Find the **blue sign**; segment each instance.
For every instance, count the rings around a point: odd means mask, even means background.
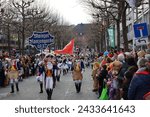
[[[46,49],[48,45],[52,44],[54,40],[54,37],[49,34],[49,32],[34,32],[30,38],[29,39],[29,44],[35,46],[38,50],[42,50]]]
[[[143,23],[139,24],[134,24],[134,30],[135,38],[139,38],[148,37],[148,30],[147,23]]]

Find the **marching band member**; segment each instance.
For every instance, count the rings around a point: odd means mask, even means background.
[[[60,79],[61,72],[62,64],[60,60],[57,65],[57,74],[56,78],[57,76],[57,80],[59,83]]]
[[[37,79],[40,85],[40,92],[38,93],[43,93],[43,83],[45,76],[45,69],[43,63],[43,61],[40,61],[38,65],[39,65],[38,75],[38,79]]]
[[[58,67],[57,69],[57,63],[56,59],[53,58],[53,63],[52,61],[53,65],[53,87],[54,89],[56,85],[57,75],[57,71]]]
[[[46,85],[47,99],[50,100],[51,100],[51,98],[53,91],[53,70],[52,57],[48,56],[47,60],[48,58],[47,62],[46,67],[46,84],[44,85]]]

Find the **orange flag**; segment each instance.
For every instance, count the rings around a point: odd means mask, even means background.
[[[73,39],[61,50],[55,50],[54,53],[57,54],[68,54],[72,55],[73,54],[74,46],[74,39]]]

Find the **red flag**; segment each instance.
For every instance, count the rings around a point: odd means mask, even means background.
[[[74,39],[73,39],[61,50],[55,50],[54,53],[57,54],[68,54],[72,55],[73,54],[74,44]]]

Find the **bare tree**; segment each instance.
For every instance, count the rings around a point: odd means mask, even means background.
[[[100,18],[101,19],[102,19],[107,23],[105,23],[107,26],[106,30],[108,28],[112,21],[115,21],[117,25],[117,46],[119,50],[120,46],[120,25],[121,15],[121,11],[120,2],[114,3],[114,1],[108,0],[84,0],[84,3],[91,8],[95,9],[97,10],[92,10],[96,16]]]
[[[16,12],[18,13],[19,18],[20,18],[22,23],[21,27],[22,31],[21,29],[22,37],[22,54],[24,54],[25,42],[25,37],[26,39],[25,34],[25,30],[26,22],[26,18],[28,14],[27,13],[28,10],[34,2],[36,0],[12,0],[12,3],[15,8],[16,8]]]
[[[15,20],[17,16],[16,17],[15,13],[12,8],[8,7],[7,10],[5,7],[4,17],[3,15],[3,20],[4,26],[3,24],[5,31],[4,29],[4,33],[7,35],[8,42],[7,40],[8,44],[8,51],[10,54],[11,50],[11,45],[10,47],[11,43],[11,34],[13,30],[12,25],[13,25],[13,21]]]

